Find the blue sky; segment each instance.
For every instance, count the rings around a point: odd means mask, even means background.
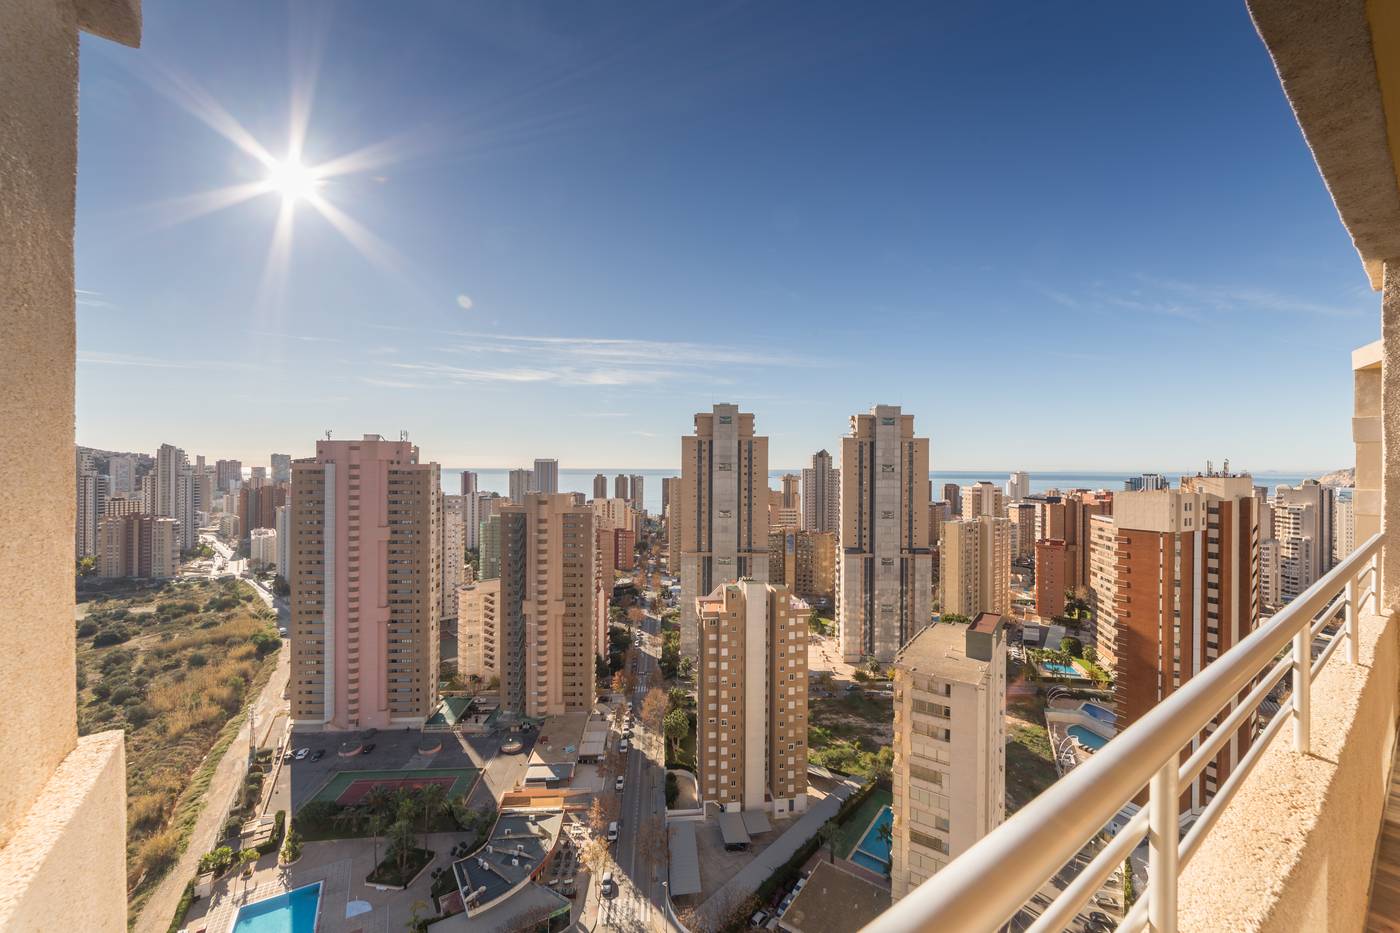
[[[755,412],[774,467],[798,466],[818,447],[834,448],[852,412],[901,403],[932,442],[933,469],[1188,469],[1209,458],[1257,470],[1325,470],[1351,463],[1349,351],[1378,337],[1380,312],[1241,3],[889,3],[567,4],[483,3],[199,4],[147,0],[141,51],[84,39],[80,96],[78,442],[149,451],[165,440],[202,454],[263,462],[271,449],[307,455],[318,435],[409,432],[427,457],[449,466],[501,467],[554,455],[566,466],[671,467],[695,411],[729,400]],[[209,124],[285,156],[296,100],[308,116],[302,162],[355,168],[324,179],[316,193],[353,224],[349,238],[308,201],[294,204],[290,239],[274,236],[282,200],[272,192],[193,217],[201,192],[260,182],[269,170]]]

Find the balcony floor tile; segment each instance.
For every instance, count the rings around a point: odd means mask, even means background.
[[[1400,741],[1397,741],[1392,761],[1391,777],[1373,876],[1366,926],[1367,933],[1400,933]]]

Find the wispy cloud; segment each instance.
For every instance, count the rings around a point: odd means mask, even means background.
[[[433,363],[391,363],[392,368],[437,377],[445,382],[474,383],[492,382],[501,383],[554,383],[564,385],[621,386],[654,383],[666,377],[665,371],[618,368],[578,368],[570,366],[491,368],[459,367]]]
[[[1258,287],[1199,284],[1138,274],[1130,283],[1092,282],[1082,292],[1072,293],[1036,282],[1027,283],[1052,303],[1072,311],[1120,318],[1125,313],[1168,317],[1201,323],[1227,316],[1270,314],[1350,318],[1370,313],[1364,307],[1364,300],[1348,293],[1341,303],[1333,304],[1306,300]]]
[[[257,368],[253,364],[223,360],[175,360],[129,354],[79,350],[77,354],[77,362],[81,365],[104,365],[159,369],[203,370],[212,369],[252,369]]]
[[[386,379],[377,377],[361,377],[360,381],[365,384],[372,386],[383,388],[402,389],[422,389],[429,387],[424,384],[401,380]]]

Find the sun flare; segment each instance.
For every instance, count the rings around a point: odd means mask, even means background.
[[[271,163],[265,181],[268,191],[281,195],[285,204],[314,198],[322,180],[315,169],[304,165],[297,159],[289,158],[282,161]]]

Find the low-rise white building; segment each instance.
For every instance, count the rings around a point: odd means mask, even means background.
[[[900,899],[997,826],[1005,817],[1005,768],[1006,650],[1001,615],[983,612],[970,624],[936,623],[922,630],[901,650],[894,663],[893,824],[891,879],[893,899]]]
[[[270,569],[281,572],[278,563],[278,536],[276,530],[271,528],[255,528],[250,531],[249,564],[255,570]]]

